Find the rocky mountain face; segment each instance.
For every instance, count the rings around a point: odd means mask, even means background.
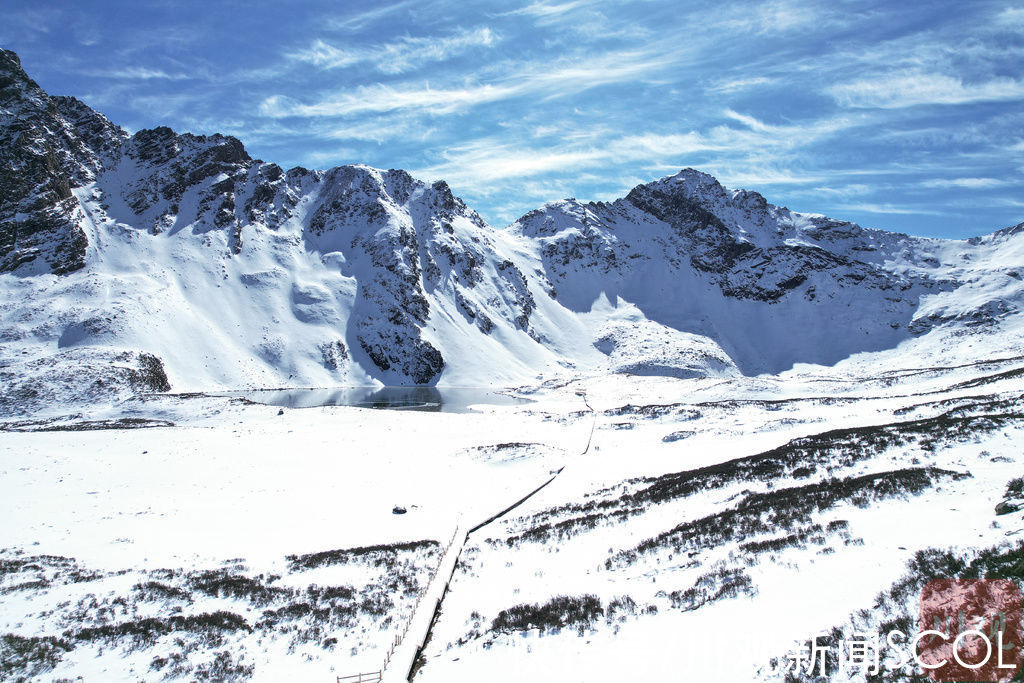
[[[441,181],[428,186],[399,170],[381,172],[363,167],[342,167],[312,174],[317,200],[302,236],[308,251],[345,254],[346,268],[359,282],[349,334],[377,369],[399,380],[407,378],[416,383],[430,383],[446,365],[441,352],[421,334],[431,317],[432,299],[445,298],[476,334],[488,335],[497,322],[529,334],[533,300],[527,281],[515,264],[501,257],[489,233],[493,230]]]
[[[24,72],[16,53],[0,49],[0,272],[7,272],[40,259],[45,269],[60,275],[84,268],[87,239],[80,225],[81,214],[70,188],[92,182],[108,161],[116,155],[127,136],[125,132],[73,97],[50,97]]]
[[[493,229],[441,181],[428,185],[403,172],[352,165],[325,170],[290,169],[253,159],[235,137],[180,134],[162,126],[130,135],[73,97],[50,97],[25,74],[15,53],[0,50],[0,287],[10,295],[0,306],[0,361],[9,373],[21,362],[74,364],[76,350],[147,353],[167,364],[167,376],[176,388],[384,383],[507,383],[552,370],[596,368],[678,376],[778,372],[801,362],[832,364],[859,352],[885,350],[949,324],[994,324],[1020,311],[1018,289],[992,286],[985,273],[1007,270],[995,254],[1020,249],[1021,225],[970,243],[916,238],[775,207],[755,192],[728,190],[710,176],[690,169],[639,187],[612,203],[554,202],[524,216],[507,229]],[[974,292],[969,301],[954,296],[966,286]]]
[[[801,214],[770,204],[758,192],[730,191],[709,175],[687,168],[676,175],[634,188],[626,197],[610,203],[564,200],[530,212],[510,227],[515,234],[539,242],[545,270],[560,293],[573,290],[573,297],[559,297],[568,306],[583,310],[602,292],[634,302],[648,300],[645,315],[670,327],[709,335],[725,348],[745,373],[778,372],[798,362],[833,363],[855,352],[889,348],[907,337],[921,297],[957,287],[932,253],[944,243],[874,230],[816,215]]]

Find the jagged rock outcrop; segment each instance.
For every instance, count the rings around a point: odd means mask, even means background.
[[[84,268],[88,240],[80,224],[82,217],[71,190],[93,180],[116,151],[127,134],[100,114],[71,97],[50,97],[23,71],[18,55],[0,48],[0,273],[39,261],[37,269],[62,274]]]

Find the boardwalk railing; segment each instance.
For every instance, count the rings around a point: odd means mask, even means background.
[[[389,649],[381,669],[375,672],[339,677],[337,683],[351,683],[376,682],[381,680],[397,649],[403,642],[418,610],[423,597],[428,593],[446,556],[457,538],[460,528],[458,524],[452,537],[442,552],[437,565],[430,572],[427,584],[417,597],[410,615],[401,632],[396,636]],[[550,484],[565,469],[565,465],[553,472],[551,478],[510,506],[473,527],[466,533],[465,538],[481,528],[493,522],[519,506]],[[417,655],[422,653],[437,618],[458,564],[457,559],[451,573],[447,578],[441,596],[434,607],[432,616],[422,641],[417,647]],[[597,413],[589,403],[585,391],[580,390],[575,393],[580,397],[593,417],[586,444],[580,455],[585,455],[590,451],[597,420]],[[410,678],[415,670],[415,659],[414,657]]]
[[[383,675],[391,661],[395,652],[405,639],[422,600],[429,591],[437,575],[438,570],[442,564],[444,559],[454,543],[458,535],[459,527],[457,526],[451,538],[441,553],[437,565],[430,571],[428,580],[423,589],[418,594],[408,618],[401,632],[395,636],[384,659],[383,665],[379,671],[337,677],[337,683],[376,683],[382,680]]]
[[[337,676],[337,683],[379,683],[382,678],[382,671],[376,671],[378,672],[363,673],[345,676]]]

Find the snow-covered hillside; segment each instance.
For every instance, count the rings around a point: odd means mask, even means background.
[[[8,381],[0,391],[0,405],[6,413],[37,411],[63,393],[42,380],[78,377],[78,398],[90,398],[90,359],[99,354],[141,354],[158,359],[173,390],[366,384],[504,385],[565,371],[703,376],[779,372],[799,363],[833,364],[853,354],[891,349],[918,336],[960,325],[995,325],[1019,312],[1022,288],[1016,265],[1024,236],[1012,229],[972,242],[923,239],[879,231],[771,205],[757,193],[727,190],[711,177],[691,169],[642,186],[612,204],[560,201],[531,212],[505,230],[489,226],[441,181],[428,185],[399,170],[384,171],[357,165],[325,170],[289,169],[251,158],[234,137],[182,135],[163,127],[129,135],[74,98],[48,96],[21,69],[16,54],[0,53],[2,196],[0,200],[0,361]],[[160,388],[114,381],[92,393],[104,398]],[[30,373],[37,378],[35,391],[18,382]]]

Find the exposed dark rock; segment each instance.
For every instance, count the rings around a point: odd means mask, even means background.
[[[80,226],[77,204],[70,190],[94,179],[126,137],[121,129],[73,98],[51,98],[24,72],[16,53],[0,49],[0,105],[7,113],[0,134],[0,272],[13,270],[42,258],[46,269],[60,275],[84,268],[87,238]]]
[[[1000,501],[995,507],[995,515],[1004,515],[1016,512],[1024,508],[1024,499],[1018,499],[1008,499]]]

